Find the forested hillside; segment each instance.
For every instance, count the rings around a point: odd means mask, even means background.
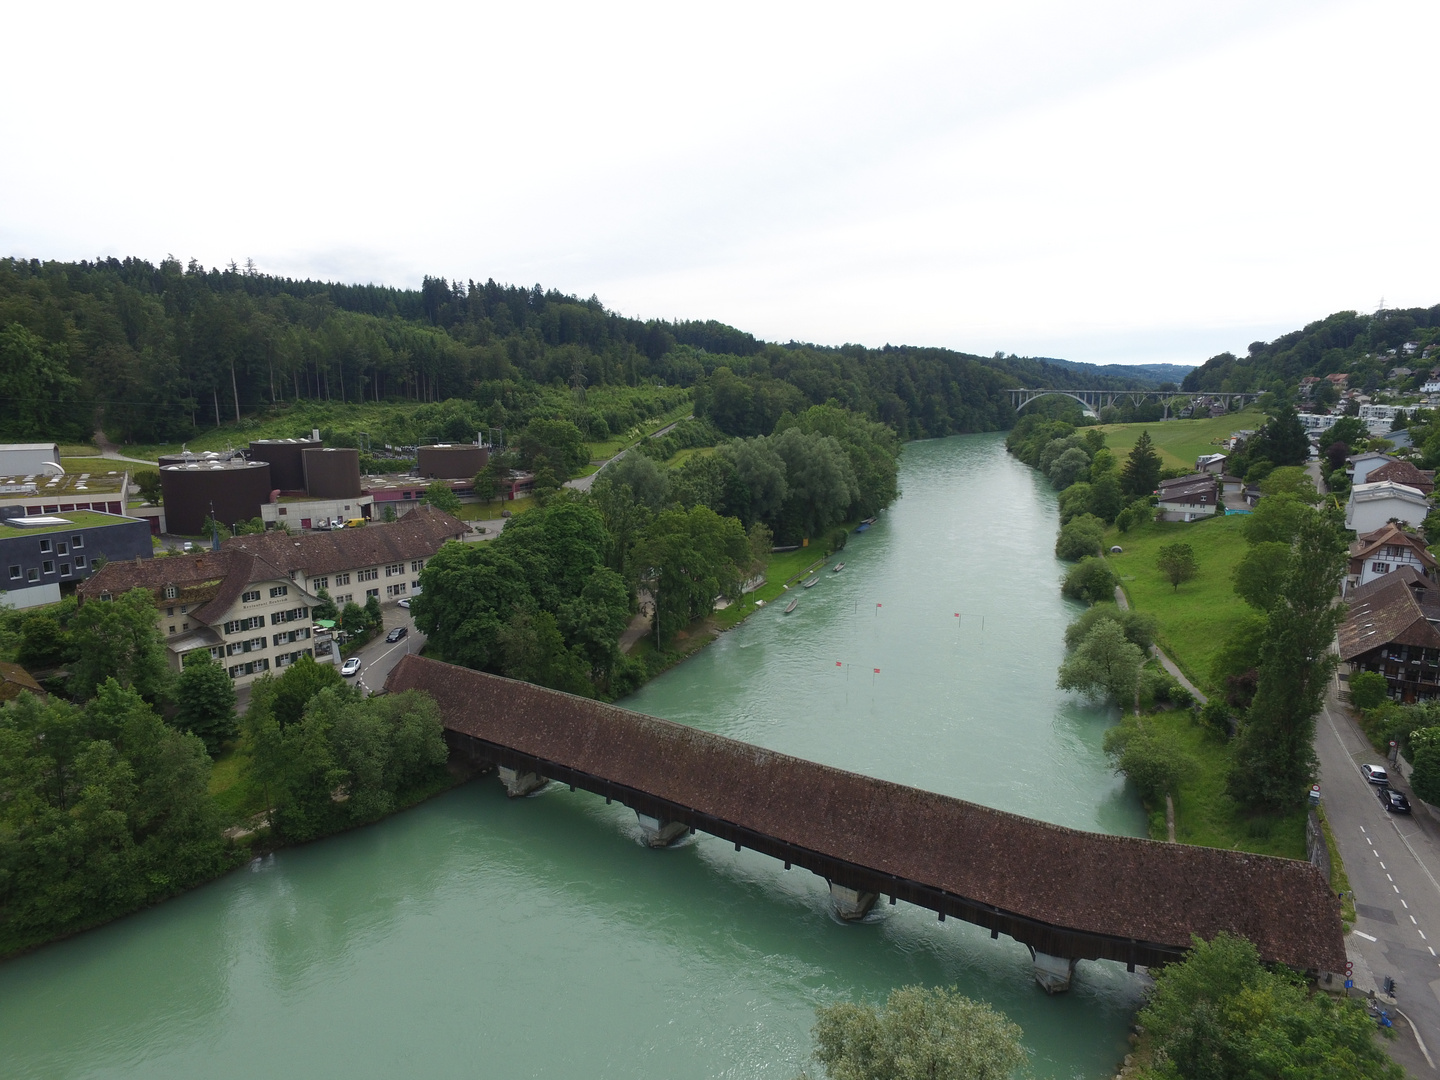
[[[479,410],[472,417],[495,426],[518,426],[546,409],[535,388],[633,386],[650,382],[695,389],[702,409],[714,408],[716,426],[730,434],[770,434],[779,415],[834,400],[911,438],[1008,427],[1015,417],[1002,390],[1010,386],[1145,386],[1153,379],[1098,375],[1097,368],[998,355],[987,359],[937,348],[779,345],[714,321],[675,322],[626,318],[589,299],[533,288],[427,278],[418,290],[285,279],[243,268],[209,269],[167,258],[158,265],[134,258],[68,263],[0,259],[0,439],[87,439],[99,415],[108,434],[120,442],[175,443],[244,414],[271,413],[297,401],[471,401]]]
[[[1388,372],[1399,365],[1419,369],[1424,348],[1440,338],[1440,305],[1428,308],[1382,309],[1369,316],[1350,311],[1338,312],[1269,342],[1252,342],[1245,358],[1226,352],[1213,357],[1185,377],[1181,387],[1188,391],[1235,392],[1270,390],[1285,393],[1292,391],[1303,376],[1348,373],[1350,386],[1370,390],[1386,381]]]

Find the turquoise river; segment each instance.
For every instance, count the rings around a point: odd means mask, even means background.
[[[1049,999],[1033,982],[1023,945],[907,905],[883,906],[857,926],[832,918],[823,880],[700,834],[662,852],[643,848],[633,813],[582,792],[549,789],[512,803],[488,776],[374,827],[265,858],[165,905],[0,965],[0,1074],[6,1077],[255,1078],[795,1078],[807,1065],[815,1006],[843,999],[875,1000],[904,983],[951,984],[1002,1009],[1021,1025],[1039,1077],[1108,1077],[1120,1056],[1141,985],[1114,963],[1081,963],[1072,992]],[[632,708],[819,761],[1082,829],[1143,835],[1144,819],[1135,797],[1109,771],[1100,746],[1112,714],[1082,706],[1054,688],[1065,624],[1075,610],[1059,597],[1055,497],[1035,473],[1007,456],[998,434],[911,443],[902,455],[902,498],[842,553],[844,572],[825,572],[790,616],[771,606],[626,702]]]

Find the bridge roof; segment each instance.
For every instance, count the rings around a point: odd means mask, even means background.
[[[1345,955],[1337,901],[1319,872],[1307,862],[1194,846],[1076,831],[923,790],[842,770],[621,708],[415,656],[405,656],[386,682],[389,691],[422,690],[436,698],[447,728],[648,793],[793,844],[1052,925],[1097,934],[1187,948],[1194,933],[1208,939],[1223,930],[1248,937],[1266,960],[1314,970],[1344,971]]]

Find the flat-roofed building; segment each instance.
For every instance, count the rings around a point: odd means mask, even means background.
[[[61,471],[58,443],[8,443],[0,445],[0,475],[38,475]]]
[[[92,511],[83,511],[58,515],[20,515],[0,517],[0,590],[0,604],[14,608],[27,608],[60,601],[63,587],[80,583],[92,575],[96,561],[150,560],[153,554],[149,523],[138,519]]]

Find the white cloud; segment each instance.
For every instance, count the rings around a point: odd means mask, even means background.
[[[1094,359],[1196,361],[1344,307],[1440,302],[1428,252],[1438,237],[1426,183],[1433,170],[1426,47],[1440,27],[1440,9],[1421,3],[1109,3],[1080,6],[1035,1],[1008,5],[727,5],[709,12],[675,5],[433,5],[426,7],[251,5],[222,12],[188,6],[27,7],[9,13],[17,49],[7,77],[13,105],[0,114],[0,252],[54,258],[170,253],[212,264],[252,257],[268,271],[414,285],[422,272],[542,284],[601,298],[626,314],[719,318],[769,338],[930,344]]]

